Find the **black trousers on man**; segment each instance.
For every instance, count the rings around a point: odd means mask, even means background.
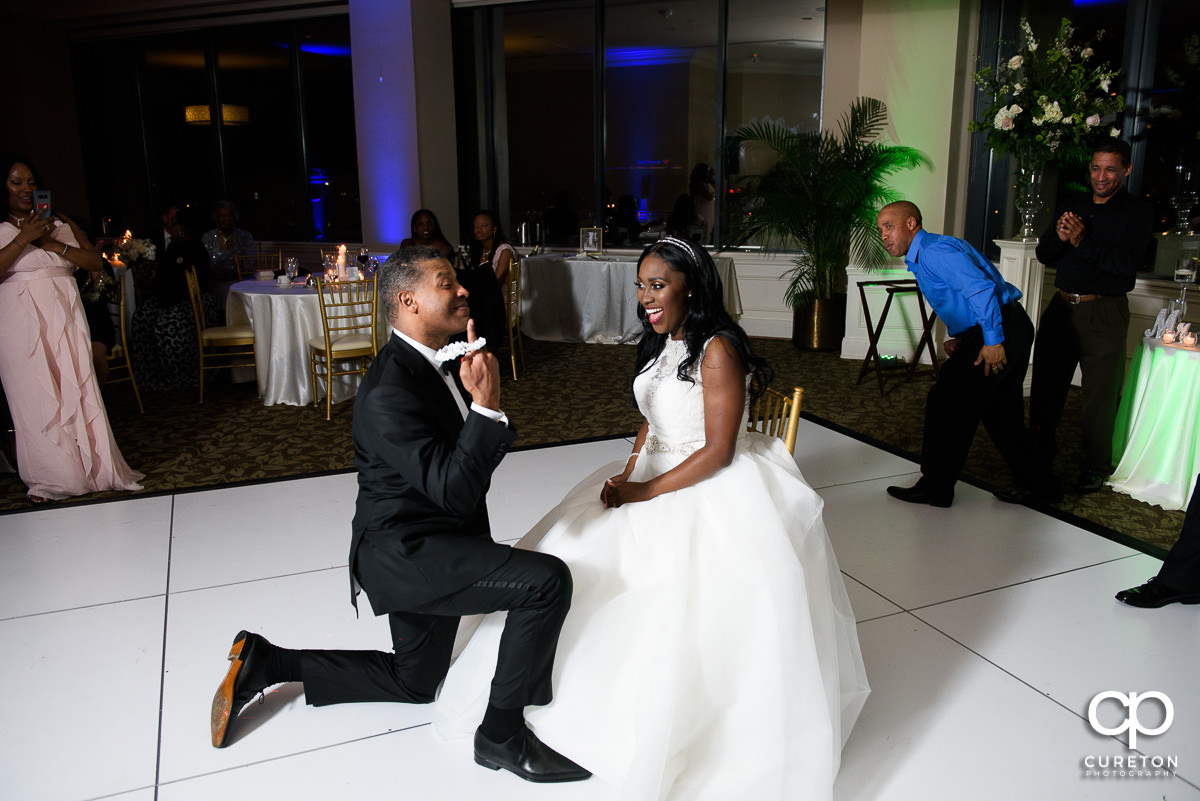
[[[1158,580],[1171,589],[1186,593],[1200,593],[1200,475],[1198,475],[1187,509],[1179,539],[1169,552],[1157,576]]]
[[[1040,320],[1034,353],[1030,407],[1030,426],[1039,445],[1052,457],[1057,445],[1056,432],[1076,367],[1080,367],[1083,402],[1081,447],[1083,451],[1081,470],[1105,477],[1112,472],[1112,444],[1115,422],[1126,366],[1126,341],[1130,314],[1126,295],[1103,296],[1073,305],[1056,292]]]
[[[1055,494],[1060,488],[1048,462],[1034,443],[1024,423],[1023,385],[1034,337],[1033,325],[1020,303],[1011,302],[1001,309],[1007,367],[985,377],[983,364],[974,364],[984,343],[981,328],[977,325],[955,336],[959,346],[941,367],[938,379],[927,396],[919,487],[939,496],[951,496],[978,427],[981,421],[1022,489],[1048,494]]]
[[[351,702],[383,701],[413,703],[430,703],[448,670],[460,616],[508,610],[491,691],[490,703],[501,709],[514,709],[549,703],[552,698],[551,675],[559,634],[570,605],[572,586],[570,573],[564,562],[551,555],[514,549],[505,564],[470,585],[415,609],[389,613],[394,652],[321,650],[302,651],[302,678],[308,703],[318,706]],[[360,558],[370,557],[360,549]]]

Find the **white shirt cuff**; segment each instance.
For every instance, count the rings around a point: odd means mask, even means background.
[[[471,411],[474,411],[492,420],[508,426],[509,422],[506,414],[502,411],[492,410],[472,402],[470,406]]]

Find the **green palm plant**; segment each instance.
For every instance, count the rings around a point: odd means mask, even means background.
[[[800,133],[771,121],[750,123],[737,129],[734,144],[769,150],[779,157],[775,165],[766,174],[745,176],[742,181],[751,194],[747,213],[732,222],[723,244],[735,247],[753,239],[770,248],[778,247],[800,251],[783,277],[790,278],[784,300],[794,308],[803,308],[816,299],[832,299],[839,273],[848,265],[852,251],[858,264],[871,269],[886,264],[889,258],[876,232],[876,215],[880,207],[901,198],[883,182],[898,171],[930,165],[928,157],[915,148],[883,144],[877,141],[887,122],[887,107],[881,100],[860,96],[838,122],[838,136],[828,131]]]

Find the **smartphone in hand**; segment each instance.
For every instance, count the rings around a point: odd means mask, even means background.
[[[34,195],[34,207],[39,220],[46,220],[50,218],[52,212],[51,205],[51,194],[50,190],[37,190]]]

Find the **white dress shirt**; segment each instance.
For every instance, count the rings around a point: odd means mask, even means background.
[[[393,328],[392,332],[410,345],[430,363],[438,373],[449,388],[463,418],[465,421],[469,410],[452,375],[442,371],[442,364],[436,359],[436,351]],[[506,425],[508,424],[508,418],[502,411],[492,410],[473,402],[470,405],[470,410],[475,411],[488,418]]]

